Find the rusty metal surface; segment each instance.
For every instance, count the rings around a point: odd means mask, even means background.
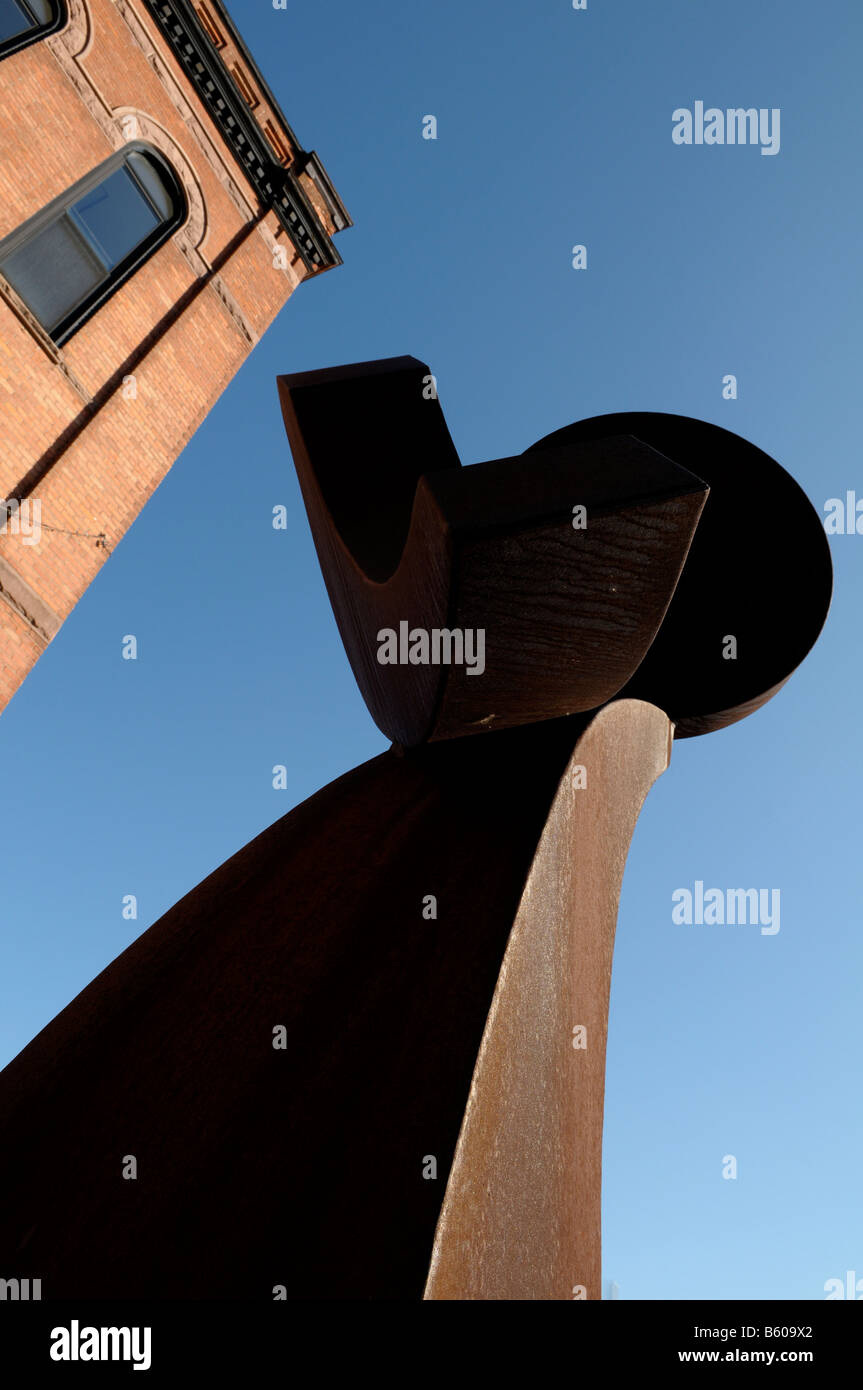
[[[273,1286],[284,1285],[289,1299],[421,1299],[440,1205],[497,976],[530,864],[559,781],[584,722],[578,718],[476,739],[381,755],[326,787],[264,831],[148,929],[80,994],[0,1074],[0,1252],[21,1277],[42,1278],[43,1298],[272,1299]],[[138,1178],[122,1180],[123,1155],[137,1155]],[[423,1179],[423,1156],[436,1157],[438,1177]],[[422,916],[427,894],[438,900],[435,920]],[[276,1026],[285,1027],[283,1049],[272,1046]]]
[[[717,425],[681,416],[649,412],[597,416],[554,432],[530,448],[527,455],[566,443],[574,445],[626,431],[700,475],[710,488],[679,582],[660,629],[645,659],[619,695],[647,700],[664,709],[675,724],[675,737],[689,737],[723,729],[758,710],[779,691],[812,648],[825,622],[832,594],[832,560],[821,518],[797,482],[779,463],[749,441]],[[724,659],[723,643],[729,634],[737,642],[735,659]]]
[[[778,689],[815,640],[830,601],[830,557],[817,515],[793,480],[760,450],[718,428],[673,416],[607,416],[562,430],[519,456],[462,469],[437,401],[422,398],[423,363],[391,359],[279,380],[283,409],[328,589],[354,671],[374,718],[397,740],[392,750],[323,789],[234,856],[138,939],[0,1073],[0,1246],[22,1278],[41,1278],[44,1298],[269,1298],[277,1285],[292,1299],[563,1299],[599,1296],[601,1144],[606,1028],[615,920],[625,856],[643,797],[668,760],[673,720],[685,735],[712,731],[756,709]],[[484,674],[376,662],[377,631],[399,625],[487,627],[489,662]],[[575,503],[588,504],[587,531],[567,525]],[[141,1161],[136,1182],[121,1179],[124,1154]],[[722,661],[727,633],[741,639],[737,661]],[[574,766],[586,768],[586,787],[573,785]],[[586,1048],[572,1046],[576,1027],[586,1028]]]
[[[681,737],[719,730],[757,710],[778,691],[814,644],[827,615],[833,582],[829,548],[819,516],[794,479],[762,450],[727,430],[687,417],[645,412],[600,416],[560,428],[517,456],[461,467],[436,396],[427,399],[428,366],[404,356],[279,378],[283,415],[330,598],[355,677],[378,727],[403,744],[474,734],[595,709],[617,695],[643,699],[667,711]],[[457,667],[381,666],[377,660],[378,633],[403,621],[409,631],[453,627],[484,630],[487,660],[481,680]],[[586,507],[587,527],[575,531],[569,524],[574,504]],[[737,643],[733,660],[724,649],[729,636]]]
[[[668,764],[672,727],[663,712],[640,701],[614,701],[594,718],[576,744],[552,806],[525,885],[488,1016],[436,1234],[425,1295],[426,1300],[559,1300],[601,1297],[601,1157],[607,1021],[614,937],[624,865],[635,823],[648,790]]]
[[[438,401],[422,394],[427,367],[411,357],[279,378],[284,418],[328,592],[352,668],[372,716],[387,736],[405,745],[522,725],[598,708],[629,681],[651,645],[677,585],[708,491],[696,474],[626,434],[460,467]],[[379,663],[380,632],[483,631],[483,672],[468,672],[464,664]],[[573,506],[586,507],[587,527],[573,528]]]

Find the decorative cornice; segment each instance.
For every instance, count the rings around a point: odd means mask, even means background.
[[[298,175],[304,173],[314,184],[325,203],[335,231],[340,231],[352,224],[350,217],[320,159],[314,150],[301,155],[297,162],[296,171]]]
[[[272,210],[291,238],[307,270],[314,273],[342,263],[327,231],[293,173],[277,163],[266,138],[188,0],[142,0],[145,5],[245,175],[262,206]],[[310,157],[302,151],[301,165]],[[339,201],[345,224],[349,221]]]
[[[154,38],[136,13],[129,0],[115,0],[117,10],[127,26],[132,40],[143,54],[187,128],[194,138],[199,149],[244,221],[249,221],[254,215],[253,204],[238,180],[233,178],[225,152],[213,143],[187,96],[184,86],[175,77],[173,71],[154,48]]]

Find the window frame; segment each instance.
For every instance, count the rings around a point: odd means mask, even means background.
[[[55,18],[48,23],[35,21],[33,26],[0,42],[0,61],[5,58],[63,29],[68,22],[68,12],[65,0],[50,0],[56,12]],[[29,9],[27,0],[23,0],[24,7]]]
[[[110,271],[97,287],[53,329],[46,328],[22,295],[18,296],[55,346],[62,347],[136,272],[188,219],[189,207],[184,188],[176,171],[163,153],[145,141],[135,140],[127,143],[0,241],[0,276],[7,257],[64,215],[83,197],[97,188],[120,168],[127,166],[128,172],[152,207],[152,202],[128,163],[128,154],[138,152],[156,163],[166,183],[175,208],[173,216],[162,222]]]

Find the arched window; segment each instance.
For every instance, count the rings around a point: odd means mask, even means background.
[[[184,193],[176,176],[161,154],[137,141],[125,147],[0,243],[0,272],[58,346],[67,341],[100,306],[184,221],[187,211]]]
[[[65,6],[58,0],[0,0],[0,58],[29,44],[62,27],[66,20]]]

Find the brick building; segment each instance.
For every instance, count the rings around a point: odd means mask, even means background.
[[[340,263],[332,237],[351,222],[318,157],[303,150],[219,0],[0,0],[0,689],[2,710],[255,344],[300,282]]]

